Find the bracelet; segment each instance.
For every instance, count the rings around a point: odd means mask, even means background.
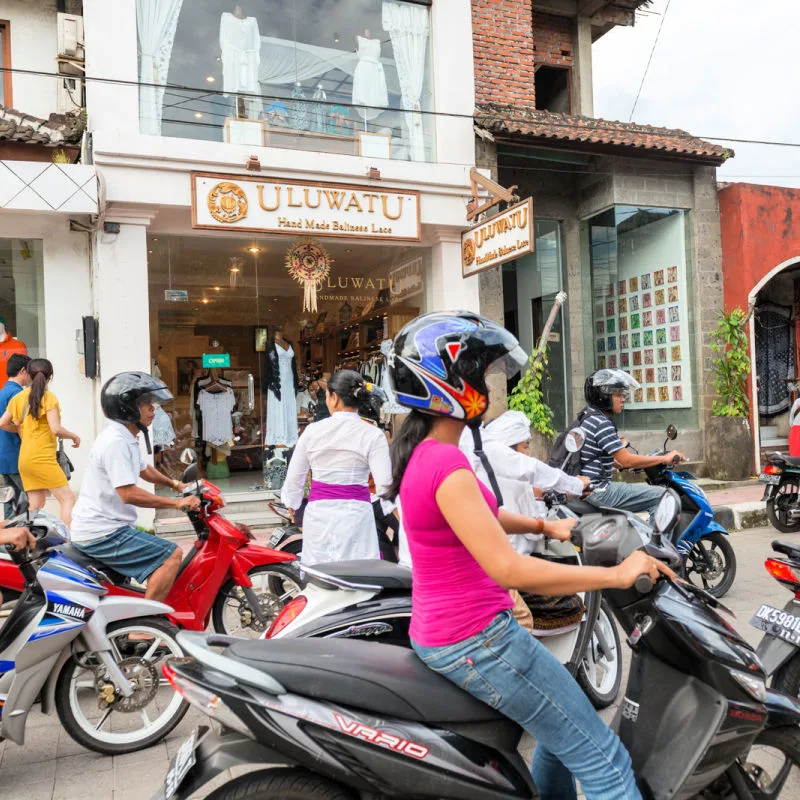
[[[172,487],[174,491],[178,491],[180,486],[180,482],[176,479],[172,479],[171,482],[171,487]]]
[[[538,534],[543,533],[545,525],[544,520],[540,518],[536,518],[535,523],[536,521],[535,529],[531,532]]]

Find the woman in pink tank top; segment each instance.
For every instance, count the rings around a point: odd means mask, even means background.
[[[400,499],[413,569],[411,637],[414,650],[428,666],[523,726],[537,741],[531,772],[543,800],[576,798],[575,777],[588,800],[640,799],[626,749],[603,722],[567,670],[513,618],[509,588],[553,596],[631,586],[640,575],[670,571],[654,559],[638,551],[614,569],[561,565],[516,554],[506,534],[539,533],[567,539],[573,520],[546,522],[499,510],[495,495],[478,480],[457,444],[466,424],[478,424],[488,408],[487,374],[496,369],[511,377],[526,365],[528,359],[513,336],[495,323],[469,312],[437,312],[420,317],[405,326],[395,340],[388,366],[398,401],[412,409],[392,445],[393,481],[387,496]]]

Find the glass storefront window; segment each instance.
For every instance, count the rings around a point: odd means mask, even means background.
[[[428,162],[434,159],[433,118],[433,88],[430,53],[430,3],[425,0],[250,0],[223,4],[215,0],[137,0],[140,82],[140,125],[141,133]]]
[[[317,312],[303,311],[304,288],[290,277],[286,263],[287,251],[298,242],[290,238],[246,239],[217,236],[170,236],[158,234],[148,238],[151,351],[153,370],[166,382],[176,399],[163,437],[154,441],[163,448],[159,459],[176,462],[183,447],[196,448],[209,478],[232,481],[224,487],[243,490],[268,484],[270,461],[284,459],[303,427],[314,419],[314,406],[325,399],[312,389],[316,378],[344,367],[355,369],[379,385],[386,379],[381,343],[394,337],[403,325],[425,310],[425,276],[431,265],[428,249],[381,244],[314,240],[332,259],[330,275],[317,290]],[[290,342],[292,367],[297,373],[301,388],[297,393],[282,375],[279,399],[269,376],[281,338]],[[212,379],[220,382],[205,407],[198,396]],[[288,436],[278,423],[281,419],[291,430]],[[279,417],[288,402],[291,412]],[[230,402],[222,395],[229,390]]]
[[[697,393],[692,343],[694,320],[688,213],[679,209],[618,206],[583,222],[584,252],[589,254],[582,267],[591,271],[591,313],[586,315],[589,369],[620,368],[632,375],[642,386],[626,409],[620,428],[657,429],[671,423],[684,427],[697,425],[698,416],[693,403]]]
[[[34,358],[45,357],[45,328],[42,240],[28,239],[0,238],[0,320],[6,332],[0,332],[0,377],[5,374],[5,363],[8,357],[15,352],[23,352],[21,346],[6,337],[10,336],[24,344],[28,354]]]
[[[538,344],[542,329],[551,311],[556,295],[563,287],[563,266],[560,221],[537,219],[535,223],[535,252],[503,265],[504,325],[517,336],[526,352],[531,352]],[[548,350],[549,363],[543,387],[544,398],[554,413],[553,425],[560,431],[568,425],[567,366],[565,331],[562,314],[558,315],[551,332]],[[520,378],[516,378],[509,382],[509,393]]]

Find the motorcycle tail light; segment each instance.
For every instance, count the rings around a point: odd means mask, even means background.
[[[265,639],[273,638],[291,624],[302,612],[305,608],[308,602],[307,598],[303,595],[299,595],[286,604],[265,634]]]
[[[780,582],[788,584],[792,586],[796,586],[800,585],[800,574],[792,568],[789,564],[784,561],[773,559],[767,559],[765,562],[765,567],[771,576]]]
[[[782,468],[775,464],[767,464],[764,468],[764,473],[768,475],[778,475],[782,473]]]

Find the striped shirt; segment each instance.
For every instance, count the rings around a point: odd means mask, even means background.
[[[617,430],[612,421],[596,408],[589,406],[581,413],[584,417],[581,426],[586,432],[586,438],[581,451],[581,474],[590,478],[592,482],[598,484],[597,488],[605,488],[611,481],[613,473],[614,463],[613,455],[624,447],[618,435]]]

